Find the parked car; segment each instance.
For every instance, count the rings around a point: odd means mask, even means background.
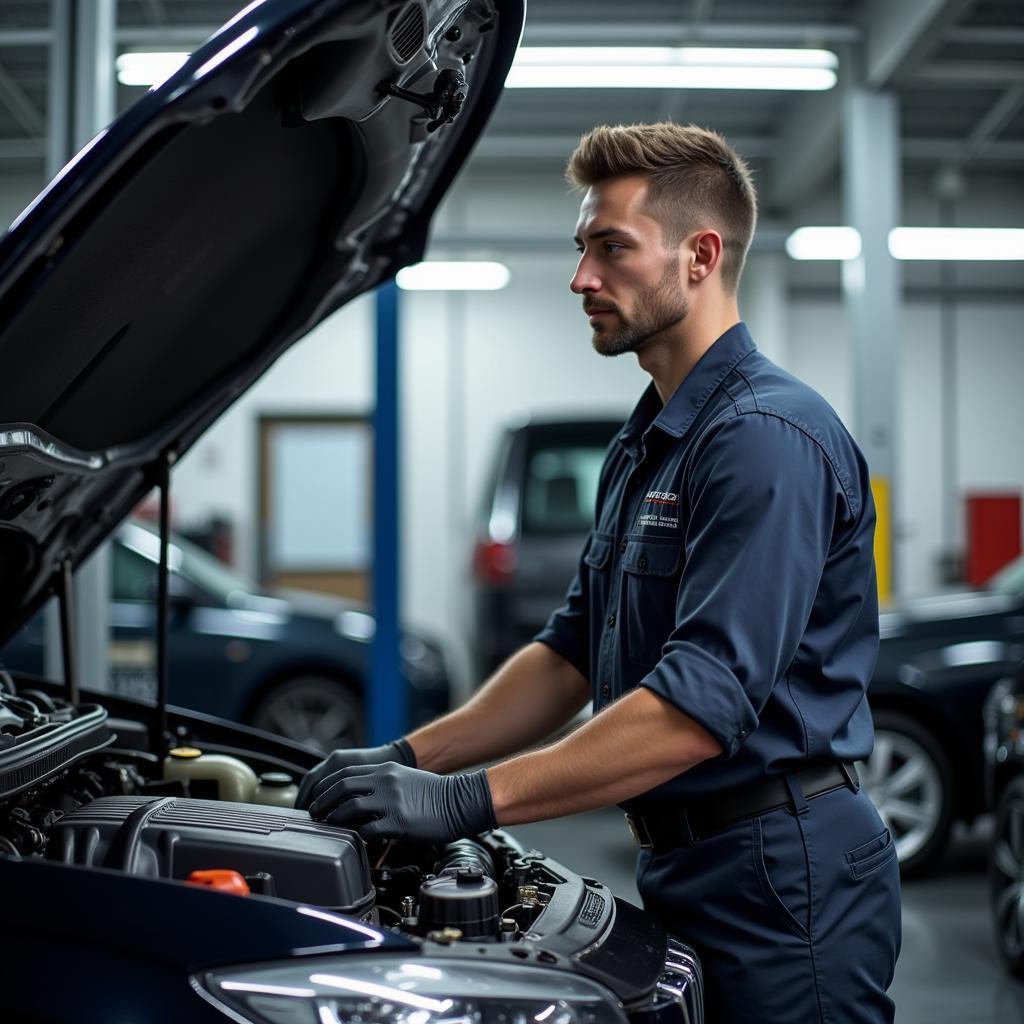
[[[880,651],[868,692],[876,729],[875,751],[859,768],[864,784],[894,837],[903,874],[925,873],[942,856],[954,821],[970,822],[989,808],[984,785],[982,709],[990,689],[1024,654],[1024,557],[1001,571],[984,590],[949,593],[894,604],[880,615]],[[608,444],[623,422],[610,418],[598,420],[549,419],[510,427],[502,436],[484,501],[474,555],[475,589],[475,634],[482,676],[533,636],[562,600],[591,524],[598,474]]]
[[[1024,558],[1007,565],[983,590],[955,592],[901,602],[881,615],[881,648],[869,692],[876,728],[875,751],[862,769],[869,792],[893,834],[904,872],[926,871],[944,850],[954,821],[970,822],[992,807],[985,783],[984,706],[994,684],[1011,672],[1024,655]]]
[[[250,5],[80,153],[0,241],[0,644],[7,641],[58,592],[65,660],[74,665],[71,574],[156,484],[167,509],[170,465],[282,352],[332,311],[421,257],[431,217],[497,102],[524,24],[522,0],[409,0],[357,5],[348,0],[268,0]],[[703,1021],[699,962],[651,916],[536,851],[525,851],[500,830],[441,847],[364,843],[357,832],[317,822],[292,806],[295,779],[319,760],[313,748],[163,702],[167,673],[161,659],[157,705],[90,690],[72,674],[63,684],[0,675],[0,874],[5,1020],[203,1022],[526,1020],[612,1024]],[[156,627],[162,637],[171,610],[162,576]]]
[[[302,591],[267,592],[190,542],[173,536],[169,564],[171,597],[169,698],[173,704],[248,724],[324,750],[361,745],[365,737],[365,688],[375,624],[372,615],[356,602]],[[134,520],[122,524],[111,541],[110,688],[114,693],[151,700],[156,698],[155,600],[158,579],[159,537],[150,525]],[[449,708],[449,680],[441,648],[424,636],[406,632],[400,644],[413,724],[423,724]],[[41,676],[44,668],[44,618],[38,614],[0,650],[0,667]]]
[[[1024,660],[1011,673],[993,686],[985,705],[985,755],[986,777],[990,799],[995,811],[995,823],[989,855],[990,905],[996,946],[1006,966],[1016,977],[1024,979]]]
[[[507,427],[499,439],[480,513],[473,558],[474,592],[474,638],[479,677],[486,675],[537,633],[563,599],[592,523],[599,474],[607,445],[623,425],[625,414],[618,418],[564,419],[535,419]]]

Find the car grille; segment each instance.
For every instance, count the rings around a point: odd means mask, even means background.
[[[670,938],[665,963],[665,970],[657,984],[655,1000],[663,1007],[674,1004],[679,1012],[678,1020],[686,1024],[704,1024],[704,997],[702,972],[698,956],[689,946]],[[671,1019],[659,1015],[658,1020]]]

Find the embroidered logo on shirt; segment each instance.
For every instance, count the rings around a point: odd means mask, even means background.
[[[640,511],[638,526],[669,528],[674,529],[679,527],[679,496],[676,492],[658,491],[649,491],[646,495]]]

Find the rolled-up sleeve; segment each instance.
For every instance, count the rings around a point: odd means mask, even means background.
[[[594,540],[594,535],[592,530],[582,551],[576,573],[567,591],[563,605],[553,612],[543,629],[535,636],[534,640],[543,643],[567,660],[586,678],[590,677],[588,582],[589,568],[586,559]]]
[[[685,562],[678,589],[674,628],[655,667],[640,682],[702,725],[720,743],[725,757],[732,757],[758,724],[758,717],[772,690],[796,656],[810,616],[834,532],[846,513],[845,493],[824,449],[798,426],[779,417],[761,411],[740,414],[718,426],[700,444],[688,481],[689,517],[684,539]]]

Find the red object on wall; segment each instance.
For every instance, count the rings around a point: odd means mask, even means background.
[[[966,499],[967,545],[966,572],[968,582],[975,587],[982,586],[997,572],[1021,553],[1021,499],[1020,494],[969,494]]]

